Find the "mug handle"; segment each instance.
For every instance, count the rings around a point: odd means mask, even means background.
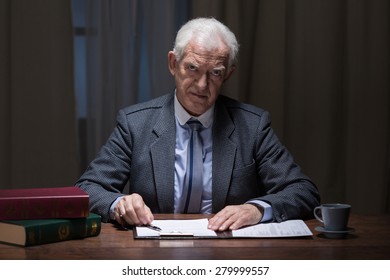
[[[321,214],[321,218],[317,213],[317,212],[321,213],[321,207],[322,206],[317,206],[319,207],[315,207],[314,211],[314,215],[316,219],[322,223],[323,223],[322,214]]]

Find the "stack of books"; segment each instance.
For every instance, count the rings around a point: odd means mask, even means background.
[[[78,187],[70,186],[72,187],[48,188],[18,189],[12,189],[0,190],[0,242],[22,246],[29,246],[95,236],[99,235],[101,228],[101,216],[89,212],[89,195]]]

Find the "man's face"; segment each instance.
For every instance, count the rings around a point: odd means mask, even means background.
[[[191,115],[198,116],[202,114],[212,107],[216,100],[223,82],[228,79],[232,71],[228,69],[229,50],[225,45],[221,48],[210,51],[198,46],[194,43],[190,43],[187,47],[180,61],[177,61],[173,52],[169,52],[168,56],[169,64],[169,70],[175,78],[176,88],[176,94],[178,99],[181,104]]]

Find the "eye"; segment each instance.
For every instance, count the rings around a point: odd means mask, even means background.
[[[188,64],[188,69],[191,71],[196,71],[197,69],[197,67],[195,65],[191,64],[189,66]]]
[[[222,75],[222,71],[218,69],[215,69],[211,71],[211,73],[213,76],[217,76],[218,77]]]

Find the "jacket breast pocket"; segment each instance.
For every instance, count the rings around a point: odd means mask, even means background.
[[[233,170],[232,176],[233,180],[235,178],[239,178],[249,176],[254,174],[255,176],[256,174],[256,166],[254,158],[251,163],[249,165],[236,169]]]
[[[256,171],[256,164],[254,159],[252,163],[244,167],[233,170],[231,182],[230,186],[227,201],[228,199],[228,204],[241,204],[253,198],[258,197],[261,192],[258,182],[258,177]]]

